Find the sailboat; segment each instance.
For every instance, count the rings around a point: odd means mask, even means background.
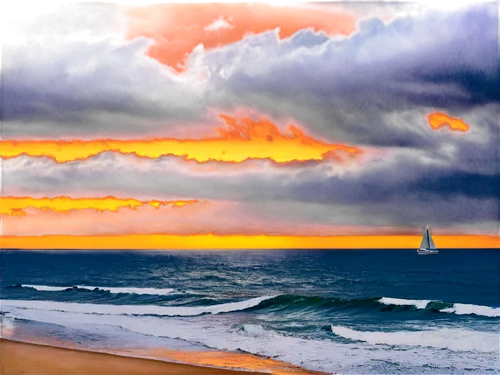
[[[428,224],[425,229],[421,244],[419,249],[417,249],[417,253],[420,255],[434,254],[438,254],[439,252],[436,247],[433,241],[429,228]]]

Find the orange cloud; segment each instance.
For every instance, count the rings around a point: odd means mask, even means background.
[[[133,207],[141,206],[144,202],[140,200],[132,198],[83,198],[79,199],[68,197],[36,198],[30,197],[10,197],[3,195],[0,199],[0,215],[24,215],[22,210],[28,207],[33,207],[48,210],[52,210],[62,212],[85,209],[90,207],[99,210],[106,210],[115,211],[119,208],[128,206]],[[173,201],[172,204],[181,204],[185,201]],[[149,201],[148,203],[152,205],[157,205],[157,201]]]
[[[439,132],[446,132],[457,135],[461,135],[466,134],[471,131],[472,127],[462,119],[459,117],[455,117],[451,116],[445,112],[441,111],[434,111],[425,115],[424,119],[427,123],[427,125],[432,131]]]
[[[155,42],[146,50],[146,56],[178,77],[187,76],[186,60],[191,53],[200,46],[206,52],[239,42],[248,36],[263,34],[275,29],[281,40],[290,38],[298,31],[307,29],[324,33],[329,36],[348,36],[356,32],[358,22],[374,14],[379,15],[387,22],[395,17],[393,12],[378,10],[364,13],[338,5],[327,7],[321,4],[303,3],[292,5],[275,5],[270,2],[243,3],[239,2],[184,3],[170,2],[148,4],[147,6],[115,4],[121,17],[111,28],[122,34],[125,42],[141,37],[149,38]],[[211,25],[215,19],[231,21],[231,28],[219,28],[216,33],[208,31],[206,25]]]
[[[53,169],[58,173],[58,165],[68,171],[82,167],[80,177],[91,172],[95,169],[96,173],[103,173],[106,165],[114,165],[123,172],[149,175],[168,171],[176,176],[190,179],[200,177],[217,179],[227,177],[235,178],[247,176],[253,173],[260,176],[267,175],[271,177],[280,175],[284,178],[290,177],[301,168],[312,168],[311,171],[317,171],[322,168],[326,168],[337,177],[347,172],[360,173],[373,161],[390,154],[390,150],[380,150],[365,145],[359,151],[359,155],[340,152],[325,155],[324,159],[317,161],[295,161],[284,163],[279,163],[269,159],[248,159],[242,162],[223,162],[215,160],[210,160],[206,162],[199,162],[193,159],[189,160],[182,157],[167,156],[154,161],[149,158],[139,157],[135,154],[123,154],[115,152],[105,154],[79,162],[56,163],[53,158],[46,156],[31,157],[23,156],[6,158],[5,173],[34,173],[40,176],[36,171],[46,168]],[[111,188],[105,191],[97,187],[81,190],[67,190],[62,186],[54,186],[55,190],[46,190],[38,192],[27,192],[22,185],[14,184],[5,185],[4,194],[11,196],[24,196],[28,194],[36,197],[69,195],[73,197],[82,198],[88,197],[121,196],[124,191]],[[140,199],[149,199],[149,195],[139,195],[130,191],[125,193],[125,198],[131,196]],[[175,196],[181,199],[190,199],[191,196]],[[0,142],[0,164],[2,159]],[[171,195],[166,195],[164,199],[169,199]],[[151,198],[161,199],[161,196]]]
[[[212,115],[218,123],[211,131],[202,133],[187,133],[180,139],[173,136],[155,136],[117,139],[108,137],[88,140],[72,139],[0,139],[1,155],[6,157],[18,155],[28,150],[32,155],[49,155],[60,161],[67,161],[88,156],[104,150],[119,150],[126,153],[133,152],[143,156],[158,157],[163,154],[168,153],[187,156],[200,161],[215,159],[227,161],[241,161],[248,158],[271,158],[278,162],[297,160],[322,159],[324,154],[341,150],[353,154],[371,149],[352,146],[320,140],[310,135],[299,125],[293,122],[280,126],[265,116],[260,115],[248,110],[238,109],[231,113],[214,111]]]

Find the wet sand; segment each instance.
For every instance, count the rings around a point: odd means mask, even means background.
[[[243,375],[260,375],[266,373],[260,372],[252,372],[199,366],[154,360],[150,359],[135,358],[103,353],[92,352],[35,344],[24,343],[0,339],[0,375],[43,375],[47,374],[70,375],[133,375],[148,374],[152,375],[159,374],[186,375]]]

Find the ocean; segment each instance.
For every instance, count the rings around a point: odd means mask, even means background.
[[[36,336],[53,340],[73,342],[85,347],[125,348],[129,346],[215,349],[251,353],[295,364],[307,369],[343,374],[400,373],[431,373],[435,374],[478,373],[499,373],[500,283],[500,252],[496,250],[442,250],[438,256],[419,256],[413,250],[361,250],[149,251],[2,251],[0,255],[1,267],[1,300],[2,336],[21,340]]]

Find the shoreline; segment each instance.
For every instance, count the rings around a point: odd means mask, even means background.
[[[106,351],[85,349],[77,347],[20,341],[10,338],[0,338],[0,375],[38,375],[42,374],[87,375],[139,375],[143,374],[202,375],[320,375],[327,375],[327,373],[305,369],[288,363],[249,354],[218,351],[197,351],[189,352],[162,348],[152,349],[112,350]]]
[[[205,365],[201,365],[123,355],[92,351],[41,344],[37,344],[11,340],[11,339],[0,338],[0,373],[4,375],[16,375],[63,374],[67,375],[100,374],[112,375],[157,374],[202,375],[269,375],[269,372],[259,372],[251,370],[225,368]]]

